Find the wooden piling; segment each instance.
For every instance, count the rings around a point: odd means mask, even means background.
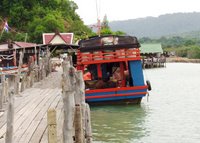
[[[90,112],[90,108],[88,104],[86,106],[86,118],[85,116],[86,120],[86,143],[92,143],[92,134],[91,121]]]
[[[47,114],[47,118],[48,122],[47,120],[48,124],[48,143],[57,143],[57,130],[56,117],[56,113],[55,109],[49,109]]]
[[[8,105],[7,120],[7,125],[6,134],[5,143],[13,143],[13,130],[14,114],[14,92],[12,91],[10,92],[9,93],[9,101]]]
[[[77,104],[81,105],[81,110],[82,116],[81,114],[82,120],[82,128],[84,136],[83,142],[85,143],[85,128],[86,130],[85,125],[85,111],[86,113],[85,109],[86,111],[85,95],[85,84],[83,79],[83,75],[82,71],[77,71],[76,74],[76,87],[75,100],[75,104]]]
[[[34,81],[34,73],[35,75],[34,71],[31,71],[30,74],[30,87],[33,87]]]
[[[5,75],[2,74],[1,77],[1,87],[0,91],[1,89],[0,98],[0,110],[4,109],[3,108],[3,101],[5,94]]]
[[[83,78],[83,74],[82,71],[77,71],[76,74],[76,89],[75,100],[75,104],[80,104],[85,103],[85,86]]]
[[[18,95],[19,95],[19,85],[21,73],[21,68],[23,63],[23,59],[24,55],[22,51],[20,51],[19,54],[20,57],[19,58],[18,73],[16,77],[16,80],[15,85],[16,83],[15,88],[15,94]]]
[[[75,89],[75,69],[71,66],[69,61],[64,60],[63,63],[63,74],[62,89],[63,95],[62,93],[63,100],[64,106],[63,104],[64,110],[64,115],[63,132],[63,143],[73,143],[74,128],[73,127],[74,117],[75,103],[74,99]]]
[[[26,74],[24,74],[22,78],[21,85],[21,91],[22,93],[25,89],[25,84],[26,78]]]
[[[8,94],[9,90],[9,82],[7,81],[9,81],[7,77],[5,80],[5,88],[4,86],[5,90],[4,102],[6,102],[8,100],[8,96],[9,92]]]
[[[29,76],[31,75],[27,76],[26,81],[26,88],[30,88],[31,86],[30,87],[31,81],[31,77]]]
[[[46,70],[45,62],[45,58],[43,58],[42,61],[42,70],[41,68],[42,72],[42,80],[44,80],[46,76],[46,72],[45,68]]]
[[[84,139],[85,141],[83,131],[82,118],[81,107],[78,103],[75,108],[75,143],[84,143]]]

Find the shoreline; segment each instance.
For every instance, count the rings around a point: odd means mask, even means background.
[[[170,57],[166,58],[166,63],[174,63],[172,62],[177,63],[200,63],[200,59],[191,59],[180,57]]]

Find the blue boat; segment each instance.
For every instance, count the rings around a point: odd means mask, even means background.
[[[122,104],[140,104],[143,97],[147,95],[148,91],[152,89],[149,81],[145,82],[144,78],[139,47],[141,47],[136,37],[129,36],[125,36],[107,35],[109,36],[92,37],[86,40],[81,40],[79,43],[80,48],[78,49],[77,56],[77,69],[83,71],[86,88],[85,93],[86,102],[92,105],[99,105]]]

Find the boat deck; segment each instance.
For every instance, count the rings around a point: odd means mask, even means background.
[[[15,95],[14,106],[14,122],[13,129],[14,127],[13,136],[13,143],[48,143],[47,128],[47,113],[48,109],[52,108],[56,109],[57,119],[57,130],[58,142],[61,142],[62,137],[61,136],[63,116],[63,104],[61,94],[61,89],[60,85],[61,81],[61,77],[60,72],[52,72],[51,75],[44,80],[38,83],[35,83],[33,88],[26,89],[24,92],[20,93],[20,97]],[[1,112],[0,115],[0,143],[5,143],[6,130],[7,110],[4,111],[6,112]],[[4,110],[7,106],[5,104]]]

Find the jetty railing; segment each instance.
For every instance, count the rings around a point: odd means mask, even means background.
[[[28,70],[22,73],[21,69],[22,67],[23,55],[23,51],[20,51],[19,65],[17,71],[9,73],[9,71],[4,72],[1,68],[0,71],[1,78],[0,103],[0,111],[3,112],[7,109],[7,124],[6,133],[5,143],[13,143],[13,132],[14,112],[14,96],[20,96],[20,93],[24,91],[27,87],[28,88],[32,87],[35,81],[41,81],[51,73],[51,66],[50,55],[48,54],[39,61],[40,65],[39,67],[36,63],[37,62],[29,64]],[[6,107],[6,102],[7,104],[7,108]]]
[[[74,143],[72,142],[79,143],[92,143],[92,134],[90,116],[90,110],[89,106],[85,101],[85,85],[83,79],[83,75],[82,71],[76,71],[76,70],[72,65],[72,61],[70,57],[67,57],[63,62],[63,70],[62,91],[62,95],[64,106],[64,114],[63,135],[63,143]],[[74,127],[73,125],[74,122]]]
[[[89,106],[85,101],[85,85],[83,79],[83,75],[82,71],[77,71],[72,65],[72,61],[70,56],[63,61],[62,90],[62,95],[64,112],[63,127],[63,138],[62,143],[92,143],[92,134],[90,114],[90,110]],[[7,110],[7,125],[5,143],[13,143],[14,109],[14,96],[20,96],[24,90],[33,86],[34,82],[38,82],[44,80],[51,73],[52,69],[50,55],[49,53],[38,62],[40,64],[31,63],[28,68],[29,70],[22,73],[21,67],[22,67],[23,52],[20,53],[19,65],[17,73],[10,73],[12,74],[6,73],[6,74],[1,71],[1,83],[2,85],[0,97],[0,107],[1,111]],[[49,109],[47,114],[48,140],[49,143],[58,143],[57,135],[56,109]],[[7,104],[7,108],[3,107]]]

